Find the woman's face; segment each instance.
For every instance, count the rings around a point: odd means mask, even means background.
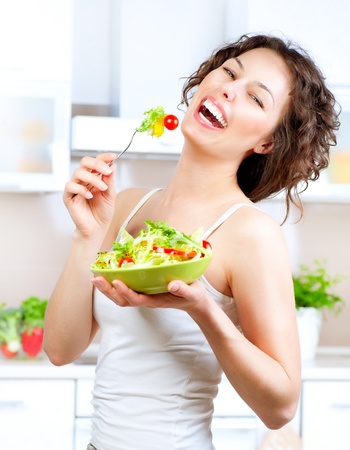
[[[281,57],[271,50],[263,48],[258,48],[242,54],[238,57],[227,60],[223,65],[209,73],[198,87],[192,99],[186,114],[182,122],[182,130],[186,139],[196,145],[206,146],[210,149],[232,158],[232,151],[238,151],[243,158],[253,152],[266,153],[272,149],[272,135],[275,128],[280,121],[287,107],[291,88],[291,76],[287,67]]]

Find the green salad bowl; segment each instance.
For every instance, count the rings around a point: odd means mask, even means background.
[[[191,283],[197,279],[204,273],[212,259],[212,253],[199,259],[163,265],[146,267],[141,268],[136,266],[127,267],[118,269],[97,269],[93,267],[91,269],[96,276],[101,276],[111,283],[114,280],[120,280],[133,290],[137,292],[148,294],[154,294],[163,293],[168,291],[168,283],[174,280],[181,280],[187,284]]]

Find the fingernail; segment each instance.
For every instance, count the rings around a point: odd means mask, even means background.
[[[112,284],[116,291],[117,290],[118,291],[119,290],[119,286],[118,282],[112,281]]]
[[[94,286],[98,288],[99,288],[101,284],[100,281],[95,278],[94,277],[91,281]]]
[[[105,190],[109,187],[102,181],[101,180],[98,184],[98,188],[101,190]]]
[[[93,198],[93,194],[89,191],[88,190],[85,194],[86,199],[90,199]]]
[[[179,284],[175,282],[173,283],[169,286],[171,292],[175,292],[179,290]]]

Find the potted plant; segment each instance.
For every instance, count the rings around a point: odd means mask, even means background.
[[[295,299],[302,360],[309,360],[314,358],[319,341],[319,337],[322,321],[322,314],[325,309],[331,310],[335,315],[339,314],[344,305],[343,299],[332,291],[333,287],[342,281],[343,276],[339,275],[331,276],[328,272],[325,266],[325,260],[315,260],[312,266],[300,265],[298,274],[293,275]]]

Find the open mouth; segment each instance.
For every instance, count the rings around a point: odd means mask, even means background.
[[[199,114],[213,126],[217,128],[223,128],[227,127],[227,123],[223,117],[222,113],[219,110],[209,99],[206,99],[200,107],[199,110]]]

